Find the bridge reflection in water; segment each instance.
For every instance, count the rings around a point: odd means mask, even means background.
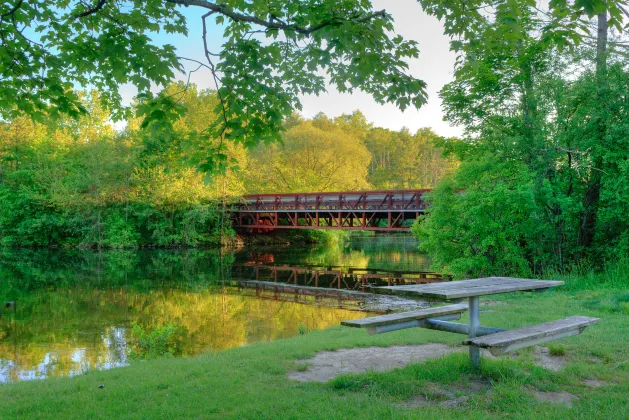
[[[252,262],[244,264],[235,264],[232,268],[232,275],[235,279],[271,282],[280,284],[306,287],[357,291],[368,292],[371,287],[410,284],[421,284],[446,281],[451,279],[435,272],[417,271],[403,271],[337,266],[302,265],[298,266],[261,264]]]
[[[412,189],[408,190],[390,190],[351,192],[303,193],[281,194],[261,194],[244,196],[242,200],[231,209],[234,227],[241,230],[247,230],[252,233],[264,233],[277,229],[327,229],[389,231],[409,231],[412,223],[424,213],[426,206],[424,195],[431,190],[423,189]]]

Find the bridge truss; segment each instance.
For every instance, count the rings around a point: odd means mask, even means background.
[[[426,206],[423,195],[430,191],[426,189],[413,189],[409,190],[390,190],[353,192],[274,194],[247,195],[232,210],[235,228],[256,233],[263,233],[278,229],[328,229],[390,231],[409,231],[412,221],[418,218],[424,213]]]

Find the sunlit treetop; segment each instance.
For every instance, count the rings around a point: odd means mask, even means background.
[[[456,39],[472,39],[478,36],[482,31],[489,21],[493,20],[497,23],[510,27],[513,33],[518,33],[522,16],[519,11],[528,9],[536,11],[536,18],[542,33],[558,44],[573,45],[579,42],[589,34],[590,19],[600,13],[606,13],[608,18],[608,25],[622,31],[627,25],[629,21],[629,2],[625,0],[548,0],[544,1],[532,0],[418,0],[425,12],[435,16],[443,22],[445,33]],[[452,46],[457,49],[458,44]]]
[[[98,89],[104,106],[111,109],[114,119],[126,119],[128,110],[121,104],[120,85],[131,84],[138,89],[141,106],[137,108],[150,124],[180,113],[176,98],[151,94],[152,87],[165,85],[185,69],[184,63],[207,68],[214,79],[220,100],[208,134],[251,145],[278,139],[284,118],[300,107],[298,95],[323,93],[328,84],[344,93],[359,89],[368,93],[379,103],[393,103],[401,109],[419,107],[426,102],[425,83],[408,74],[407,60],[419,56],[416,44],[394,34],[392,17],[384,11],[375,11],[369,0],[137,0],[131,1],[109,0],[10,0],[0,4],[1,65],[0,112],[5,118],[24,113],[36,119],[64,114],[76,117],[86,113],[75,90],[88,87]],[[199,45],[204,61],[178,56],[174,46],[158,44],[151,39],[155,33],[187,34],[188,24],[202,24],[204,41]],[[220,25],[224,30],[224,42],[218,52],[208,50],[207,30],[210,25]],[[181,12],[185,6],[198,11],[198,22],[189,23]]]

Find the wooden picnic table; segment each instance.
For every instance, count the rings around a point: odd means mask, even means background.
[[[426,323],[425,327],[451,332],[462,333],[467,333],[469,341],[479,335],[487,335],[505,331],[501,329],[481,327],[480,322],[479,296],[499,294],[521,291],[539,291],[562,285],[563,281],[538,280],[506,277],[491,277],[468,280],[464,280],[445,283],[422,285],[411,285],[379,287],[378,289],[388,290],[395,294],[409,294],[446,300],[469,298],[469,324],[467,329],[464,325],[442,320]],[[469,352],[471,363],[477,368],[480,364],[480,348],[470,345]]]
[[[488,349],[492,354],[497,355],[557,339],[580,334],[587,326],[600,321],[597,317],[575,316],[517,329],[509,330],[480,326],[479,296],[522,291],[539,291],[562,285],[562,281],[537,280],[503,277],[490,277],[477,279],[435,284],[388,286],[375,288],[397,294],[408,294],[446,300],[469,298],[469,305],[459,304],[429,308],[416,311],[397,313],[349,321],[342,321],[342,325],[358,328],[366,328],[369,334],[378,334],[408,328],[418,327],[467,335],[469,337],[462,343],[469,346],[469,354],[472,365],[477,369],[480,365],[480,348]],[[468,325],[450,321],[459,318],[467,309],[470,313]]]

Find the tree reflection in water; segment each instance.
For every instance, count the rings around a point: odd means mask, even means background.
[[[0,302],[16,301],[16,307],[2,310],[0,321],[0,382],[80,374],[90,369],[106,369],[126,365],[134,340],[130,327],[135,321],[147,331],[170,323],[177,326],[176,355],[184,356],[219,350],[297,335],[300,323],[313,330],[339,324],[341,320],[363,317],[358,311],[270,298],[260,298],[230,285],[231,267],[234,261],[245,262],[249,259],[250,251],[220,253],[214,250],[118,251],[4,250],[0,256]],[[387,258],[373,249],[357,249],[348,244],[332,248],[290,248],[290,253],[266,251],[278,263],[288,262],[310,264],[327,263],[369,266],[370,257],[376,255],[378,260],[396,261],[396,257]],[[404,255],[404,266],[409,262],[408,252],[420,261],[424,257],[415,251],[415,243],[397,250],[388,242],[383,245],[389,252]]]

